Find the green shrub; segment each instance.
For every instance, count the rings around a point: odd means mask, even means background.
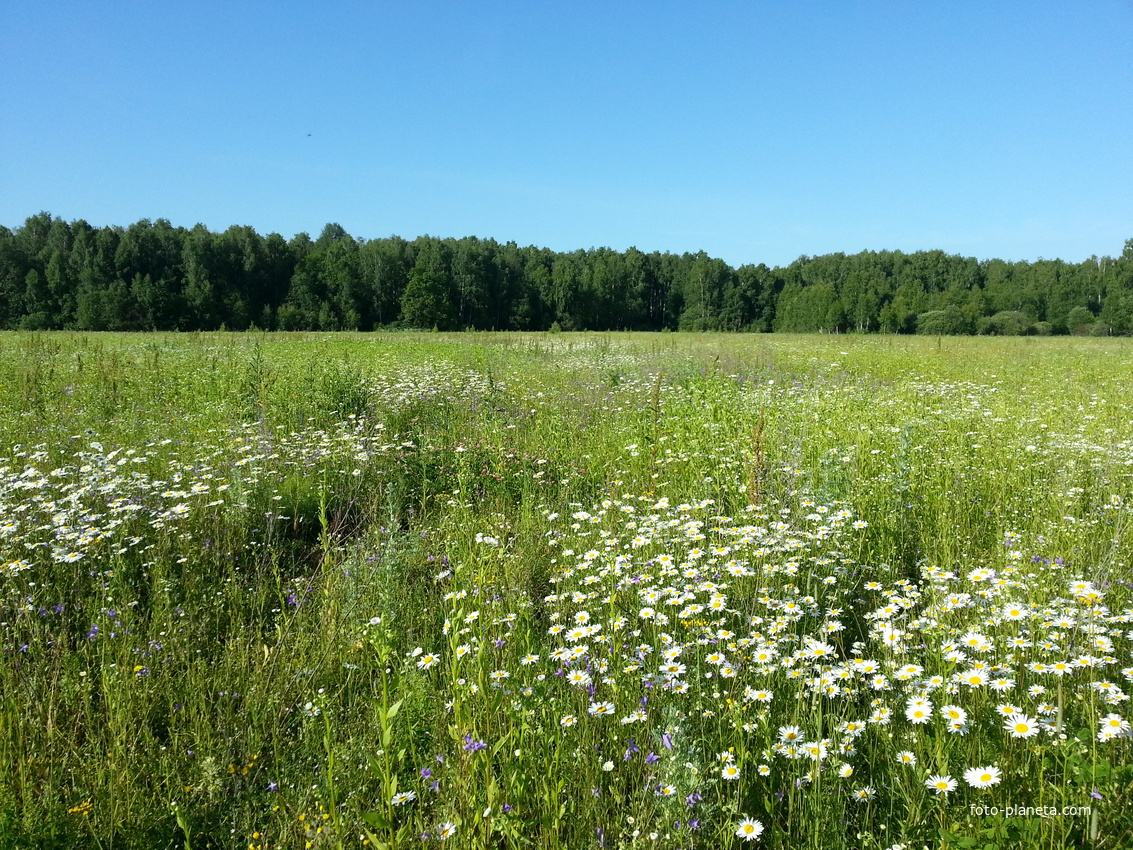
[[[1066,325],[1069,333],[1076,335],[1088,335],[1097,320],[1094,315],[1088,308],[1081,306],[1076,306],[1069,311],[1066,320]]]
[[[972,323],[956,305],[950,305],[944,309],[926,312],[918,315],[916,326],[918,334],[927,335],[962,335],[972,333],[973,329]]]
[[[1020,311],[1002,311],[990,317],[985,317],[977,323],[977,332],[982,335],[1021,336],[1034,333],[1034,323],[1030,316]]]

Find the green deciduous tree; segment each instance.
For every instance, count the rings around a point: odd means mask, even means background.
[[[435,327],[441,330],[455,330],[458,326],[459,315],[451,281],[450,250],[439,240],[429,239],[421,246],[401,300],[402,321],[409,327],[427,329]]]

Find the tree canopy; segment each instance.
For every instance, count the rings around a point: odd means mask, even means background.
[[[801,257],[786,267],[747,264],[736,268],[703,252],[679,254],[598,248],[565,252],[476,238],[357,239],[337,223],[328,223],[314,241],[304,232],[287,241],[276,232],[263,236],[247,225],[214,232],[199,224],[188,230],[163,219],[97,228],[80,219],[69,223],[44,211],[14,229],[0,227],[0,327],[10,329],[145,330],[371,330],[385,328],[516,330],[700,330],[856,333],[1003,334],[1054,333],[1133,334],[1133,238],[1118,258],[1092,257],[1081,262],[980,260],[937,251],[886,251]]]

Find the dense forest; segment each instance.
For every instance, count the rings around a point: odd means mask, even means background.
[[[696,330],[961,334],[1133,334],[1133,238],[1117,259],[1092,257],[1082,262],[978,260],[937,251],[887,251],[802,257],[787,266],[745,265],[735,268],[704,253],[677,254],[601,248],[563,253],[476,238],[356,239],[335,223],[326,225],[316,240],[302,232],[290,240],[238,225],[216,234],[200,224],[188,230],[163,219],[100,228],[39,213],[14,230],[0,226],[0,328],[102,330],[370,330],[378,328],[415,328],[503,330]]]

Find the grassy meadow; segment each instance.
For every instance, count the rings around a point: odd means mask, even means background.
[[[649,334],[1,334],[0,358],[0,848],[775,848],[1130,848],[1133,844],[1133,770],[1127,689],[1133,689],[1133,343],[1123,339]]]

